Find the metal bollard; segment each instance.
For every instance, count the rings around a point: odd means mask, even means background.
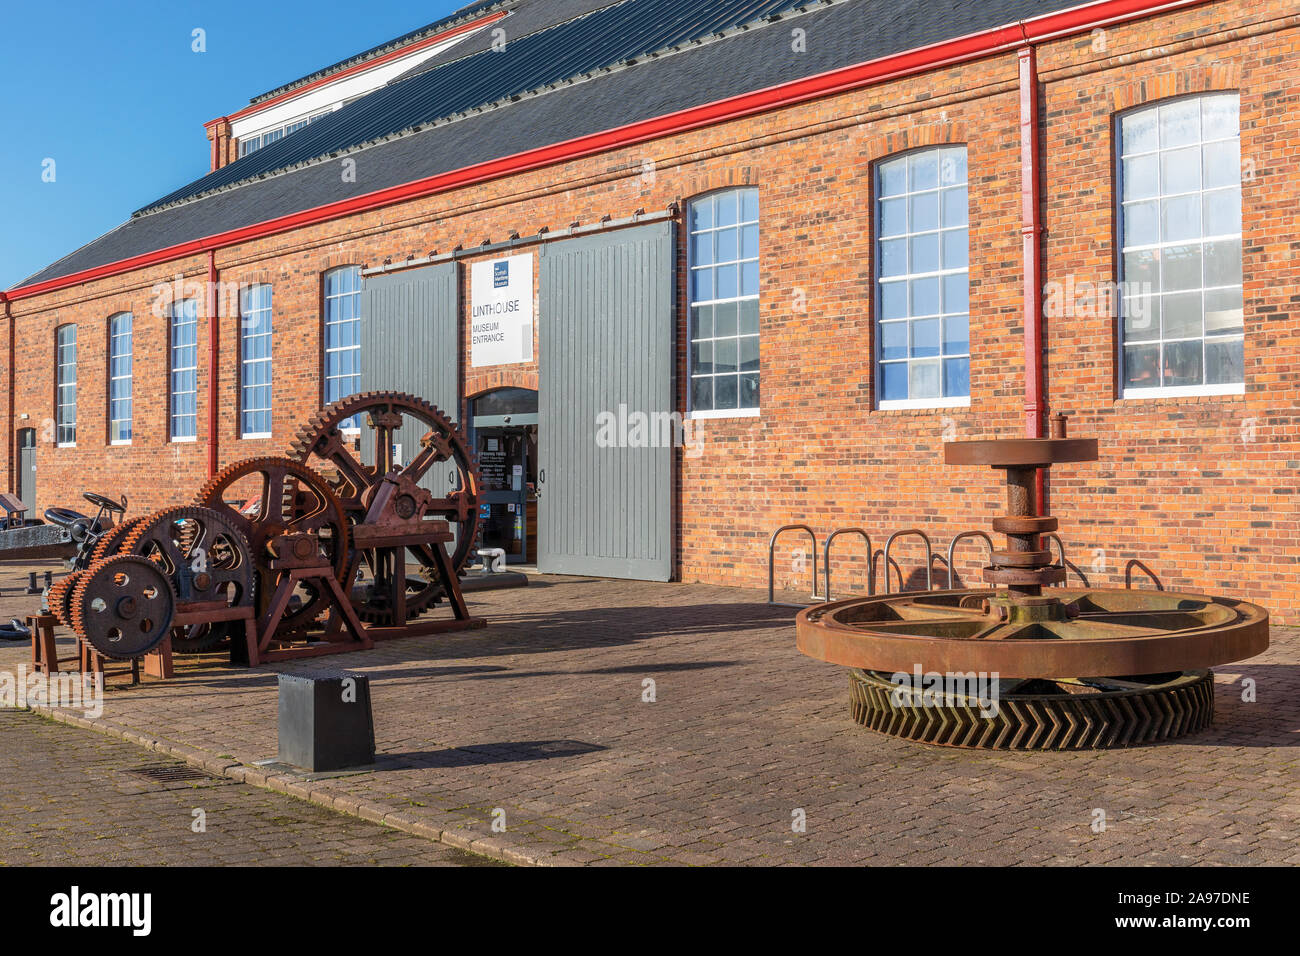
[[[42,593],[42,589],[37,584],[37,572],[32,570],[29,574],[29,582],[25,592],[28,595],[34,595]]]
[[[375,752],[374,732],[369,681],[368,677],[343,674],[310,677],[286,674],[279,674],[278,736],[279,762],[313,772],[333,772],[373,764]]]

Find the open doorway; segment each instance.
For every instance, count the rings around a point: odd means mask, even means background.
[[[537,552],[538,504],[537,487],[538,438],[538,397],[536,391],[520,388],[503,388],[486,393],[471,401],[470,436],[477,456],[481,475],[479,548],[502,548],[510,565],[535,565]]]

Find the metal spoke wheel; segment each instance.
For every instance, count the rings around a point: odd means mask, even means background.
[[[176,602],[169,579],[158,564],[146,558],[132,555],[117,555],[93,564],[79,575],[70,600],[72,627],[79,636],[107,658],[129,660],[141,657],[159,645],[167,636],[171,628]]]
[[[444,593],[435,569],[434,542],[396,547],[367,546],[360,529],[405,522],[427,522],[431,533],[448,526],[455,535],[449,556],[452,573],[459,573],[467,563],[479,531],[478,492],[480,479],[476,461],[463,434],[453,421],[435,406],[407,393],[368,391],[337,402],[318,412],[299,433],[289,452],[295,460],[313,466],[326,475],[353,525],[356,555],[348,581],[364,578],[352,591],[360,618],[370,623],[387,624],[415,616],[437,603]],[[399,464],[394,453],[395,437],[412,427],[421,435],[418,447],[408,461]],[[405,605],[404,616],[397,607],[399,601]]]
[[[806,609],[797,618],[797,644],[804,653],[835,663],[867,670],[910,672],[919,664],[925,672],[995,671],[1009,677],[1071,678],[1125,674],[1148,674],[1206,668],[1254,656],[1268,647],[1268,615],[1261,607],[1227,598],[1185,593],[1136,590],[1059,588],[1050,590],[1040,619],[1017,619],[1017,609],[999,601],[1005,591],[948,591],[848,600]]]
[[[177,597],[182,601],[200,603],[219,602],[228,607],[252,607],[256,593],[256,571],[247,542],[236,526],[219,512],[204,507],[178,507],[161,511],[142,520],[126,534],[119,548],[120,553],[145,557],[157,564],[169,581],[175,582]],[[173,651],[184,654],[202,653],[215,649],[229,636],[229,628],[204,624],[188,628],[187,634],[173,637]]]
[[[265,612],[275,590],[278,573],[268,568],[269,546],[274,539],[287,533],[315,533],[339,582],[346,584],[350,556],[349,521],[340,499],[321,475],[297,461],[279,457],[261,457],[235,463],[222,470],[203,487],[194,504],[213,510],[242,534],[254,556],[258,573],[256,606],[259,617]],[[280,630],[288,632],[309,625],[318,617],[328,601],[314,585],[300,584],[281,623]]]

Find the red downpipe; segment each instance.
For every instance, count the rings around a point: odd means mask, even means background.
[[[1039,87],[1036,49],[1031,45],[1019,50],[1019,76],[1023,267],[1024,275],[1023,303],[1024,315],[1025,385],[1024,406],[1027,438],[1044,437],[1045,387],[1043,368],[1043,285],[1041,251],[1042,222],[1040,197],[1041,173],[1041,154],[1038,127]],[[1046,503],[1045,470],[1037,471],[1037,514],[1043,514]]]
[[[4,292],[0,292],[0,301],[4,306],[4,314],[7,325],[7,367],[6,418],[10,424],[11,433],[5,440],[9,442],[9,453],[8,486],[13,489],[19,489],[19,468],[16,435],[12,430],[15,423],[15,372],[16,366],[15,349],[16,337],[11,302]]]
[[[218,276],[215,259],[215,250],[209,250],[207,255],[208,267],[207,311],[208,317],[208,427],[207,472],[210,478],[218,471],[219,451],[218,418],[219,382],[219,355]]]

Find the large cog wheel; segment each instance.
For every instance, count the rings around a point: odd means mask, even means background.
[[[258,576],[256,602],[259,618],[265,611],[275,592],[278,573],[268,567],[269,546],[276,537],[289,533],[310,533],[316,535],[338,581],[345,586],[351,557],[349,519],[343,505],[324,477],[305,465],[288,458],[268,456],[245,460],[225,467],[202,487],[194,504],[217,512],[244,536],[254,560]],[[285,613],[279,630],[288,631],[311,624],[328,604],[328,598],[313,587],[303,584],[300,603]]]
[[[167,576],[158,564],[146,558],[133,555],[116,555],[91,565],[79,575],[70,599],[70,621],[75,633],[102,655],[115,660],[135,660],[152,651],[168,636],[174,618],[176,599]]]
[[[372,512],[383,486],[395,481],[409,489],[439,468],[449,468],[457,486],[440,498],[420,490],[425,499],[414,504],[428,518],[442,518],[455,530],[456,542],[449,555],[452,572],[457,574],[467,565],[479,532],[478,501],[480,478],[477,462],[462,431],[436,406],[408,393],[375,391],[356,394],[319,410],[300,430],[289,455],[303,464],[310,463],[332,476],[331,483],[355,527],[377,517]],[[405,598],[408,620],[435,604],[443,597],[443,588],[434,570],[433,544],[360,552],[373,579],[356,597],[358,615],[368,623],[385,624],[394,622],[393,600],[386,587],[395,561],[412,557],[424,570],[424,577],[408,577]],[[392,452],[394,434],[410,421],[426,429],[418,451],[404,466],[395,463]],[[368,454],[359,458],[341,427],[350,420],[361,424]]]

